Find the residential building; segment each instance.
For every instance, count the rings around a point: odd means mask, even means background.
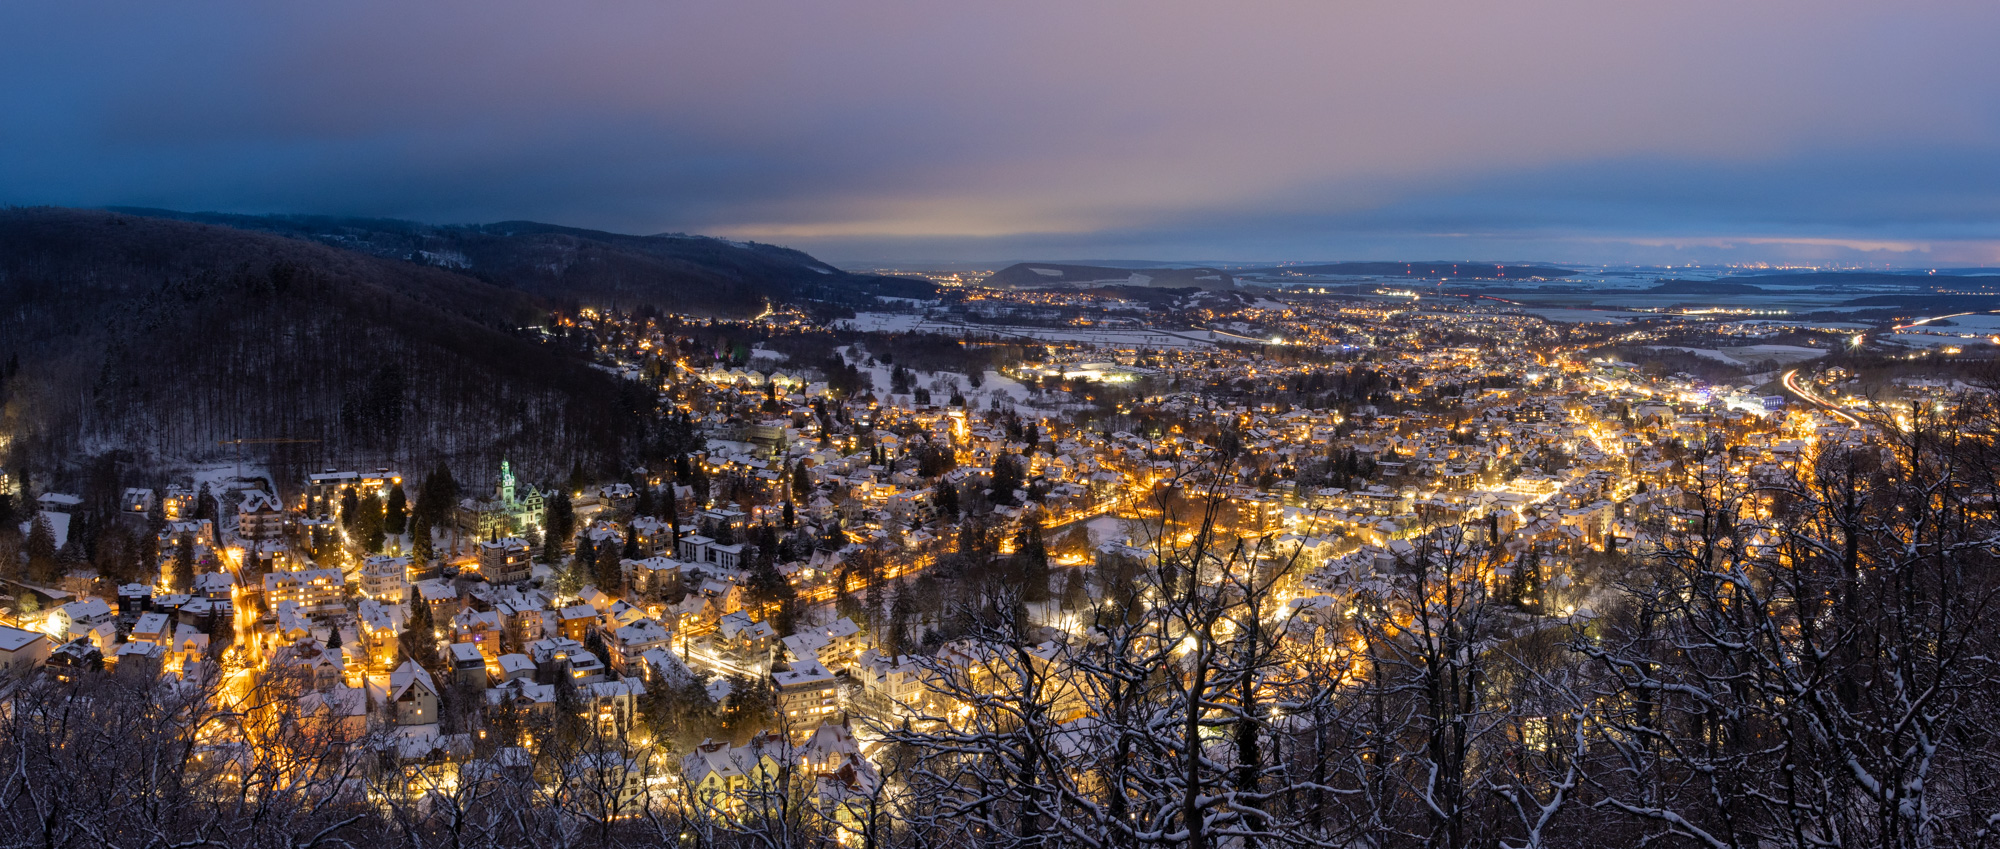
[[[361,592],[364,597],[390,604],[401,604],[409,599],[411,583],[408,577],[413,558],[382,555],[365,558],[361,572]]]
[[[24,676],[47,661],[52,647],[47,637],[41,633],[0,625],[0,676],[11,677]]]
[[[797,734],[808,733],[823,721],[830,719],[839,712],[838,697],[839,682],[835,674],[815,660],[796,664],[791,669],[772,672],[772,679],[779,717],[783,723]]]
[[[237,537],[249,541],[265,541],[279,539],[284,533],[284,506],[276,496],[261,490],[245,491],[237,509]]]
[[[478,548],[478,569],[487,580],[498,583],[508,583],[526,581],[531,576],[532,564],[529,547],[526,541],[518,537],[504,537],[480,542]]]
[[[439,691],[430,674],[414,661],[406,661],[391,674],[387,698],[393,706],[394,723],[399,726],[416,726],[436,723],[438,719]]]

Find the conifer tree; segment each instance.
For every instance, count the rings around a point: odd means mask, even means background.
[[[403,660],[411,660],[427,670],[436,669],[439,664],[436,629],[429,604],[419,596],[412,602],[405,629],[399,636],[399,648]]]
[[[771,624],[781,634],[791,634],[799,611],[799,600],[795,589],[776,568],[775,551],[762,546],[750,549],[750,573],[746,596],[748,601],[769,611]]]
[[[568,491],[557,489],[545,502],[545,542],[544,559],[551,564],[559,563],[563,544],[574,537],[576,533],[574,508]]]
[[[575,598],[581,591],[586,582],[581,560],[574,560],[557,572],[555,589],[557,597],[563,599]]]
[[[621,547],[608,542],[597,549],[595,560],[593,579],[599,590],[613,596],[622,595],[622,585],[623,581],[622,568]]]
[[[693,491],[695,505],[697,509],[705,507],[708,503],[710,495],[710,479],[698,464],[693,466],[689,478],[689,484]]]
[[[797,501],[804,502],[810,499],[812,491],[812,482],[810,474],[802,458],[794,465],[791,475],[791,488],[792,498]]]
[[[435,557],[434,545],[429,518],[419,513],[411,519],[410,532],[412,536],[411,552],[414,559],[419,563],[427,563]]]
[[[558,581],[558,594],[565,597],[575,597],[586,585],[590,584],[595,570],[596,548],[590,536],[586,535],[578,539],[573,556]]]
[[[863,608],[865,620],[862,624],[872,632],[878,631],[883,615],[882,582],[878,576],[864,576],[865,584]]]
[[[365,496],[359,499],[355,517],[350,527],[350,533],[355,537],[366,552],[373,554],[380,554],[386,540],[385,526],[386,522],[382,500],[377,493],[371,491]]]
[[[911,628],[915,612],[914,602],[899,576],[892,586],[893,597],[890,603],[889,625],[881,640],[886,648],[884,653],[892,658],[907,653],[913,648]]]
[[[1062,608],[1067,611],[1081,610],[1089,605],[1087,579],[1082,569],[1068,569],[1065,579],[1061,599]]]
[[[1049,597],[1050,568],[1049,559],[1040,523],[1031,521],[1023,527],[1016,537],[1014,554],[1015,570],[1022,583],[1022,600],[1026,602],[1045,602]]]
[[[1003,454],[993,464],[991,479],[990,497],[994,504],[1014,505],[1015,491],[1021,487],[1025,479],[1024,474],[1023,463],[1017,455]]]
[[[31,526],[24,550],[27,559],[29,581],[45,584],[53,579],[56,568],[58,551],[50,521],[45,513],[37,512]]]
[[[960,507],[958,493],[955,487],[948,481],[940,480],[934,496],[934,503],[940,516],[947,521],[956,521],[960,512]]]
[[[407,498],[402,486],[392,486],[386,505],[383,526],[383,530],[387,535],[396,536],[402,535],[408,528],[408,511]]]
[[[177,537],[173,569],[170,584],[172,589],[177,592],[188,592],[192,590],[195,572],[195,542],[192,534],[184,532]]]
[[[420,486],[414,512],[422,517],[433,527],[447,523],[452,509],[459,497],[459,488],[452,476],[448,465],[441,461],[437,467],[428,474]]]

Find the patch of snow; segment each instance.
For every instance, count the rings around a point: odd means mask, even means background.
[[[1923,348],[1942,347],[1967,344],[1970,340],[1962,337],[1931,334],[1905,333],[1897,333],[1882,337],[1882,341],[1907,347],[1918,347]]]
[[[1650,350],[1668,350],[1693,354],[1699,357],[1716,361],[1735,366],[1746,366],[1747,364],[1718,350],[1694,348],[1681,346],[1643,346]]]
[[[1094,329],[972,324],[930,319],[918,314],[865,312],[835,323],[836,328],[864,332],[883,332],[888,333],[925,332],[965,338],[1070,342],[1111,347],[1164,348],[1197,348],[1211,346],[1217,339],[1216,334],[1204,330],[1176,331],[1153,329]]]
[[[1085,526],[1090,537],[1092,548],[1110,542],[1124,543],[1131,535],[1127,524],[1128,520],[1113,516],[1100,516],[1088,521]]]
[[[1802,346],[1771,344],[1763,344],[1721,349],[1723,353],[1751,363],[1773,360],[1784,366],[1826,356],[1830,352],[1825,349]]]
[[[38,511],[39,516],[47,519],[56,547],[60,548],[67,543],[71,516],[65,513],[49,511]],[[35,520],[31,519],[20,524],[20,532],[24,538],[31,533]]]
[[[470,260],[463,253],[455,251],[441,251],[437,252],[421,250],[416,252],[425,264],[457,269],[468,269],[472,267]]]

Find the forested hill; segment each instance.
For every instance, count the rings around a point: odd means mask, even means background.
[[[840,308],[873,305],[875,296],[927,297],[936,290],[925,280],[847,273],[800,251],[776,246],[678,234],[635,236],[522,221],[470,226],[438,226],[398,220],[318,216],[255,216],[131,209],[119,211],[275,233],[388,258],[447,268],[562,304],[634,306],[648,304],[672,311],[730,316],[754,315],[769,301],[785,303],[818,302]]]
[[[637,435],[642,389],[601,372],[523,329],[544,317],[530,295],[452,272],[263,233],[109,212],[42,208],[0,210],[0,360],[19,357],[0,393],[0,435],[13,438],[11,463],[46,469],[117,450],[141,467],[230,454],[217,440],[280,437],[321,441],[278,449],[282,475],[326,465],[426,467],[443,457],[481,470],[509,455],[533,477],[567,473],[574,462],[601,467],[615,460]]]

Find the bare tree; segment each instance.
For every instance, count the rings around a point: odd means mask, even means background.
[[[1995,600],[1993,486],[1991,409],[1969,399],[1948,416],[1913,409],[1906,427],[1886,427],[1869,443],[1846,444],[1831,434],[1790,470],[1768,469],[1760,481],[1729,473],[1716,453],[1695,458],[1688,476],[1685,531],[1659,554],[1654,582],[1633,590],[1635,614],[1622,620],[1601,647],[1583,643],[1582,650],[1602,663],[1623,697],[1601,725],[1608,758],[1592,782],[1603,794],[1599,805],[1709,846],[1921,846],[1984,840],[1992,798],[1964,791],[1971,775],[1990,770],[1994,754],[1986,731],[1970,722],[1996,688],[1992,630],[1983,624]]]

